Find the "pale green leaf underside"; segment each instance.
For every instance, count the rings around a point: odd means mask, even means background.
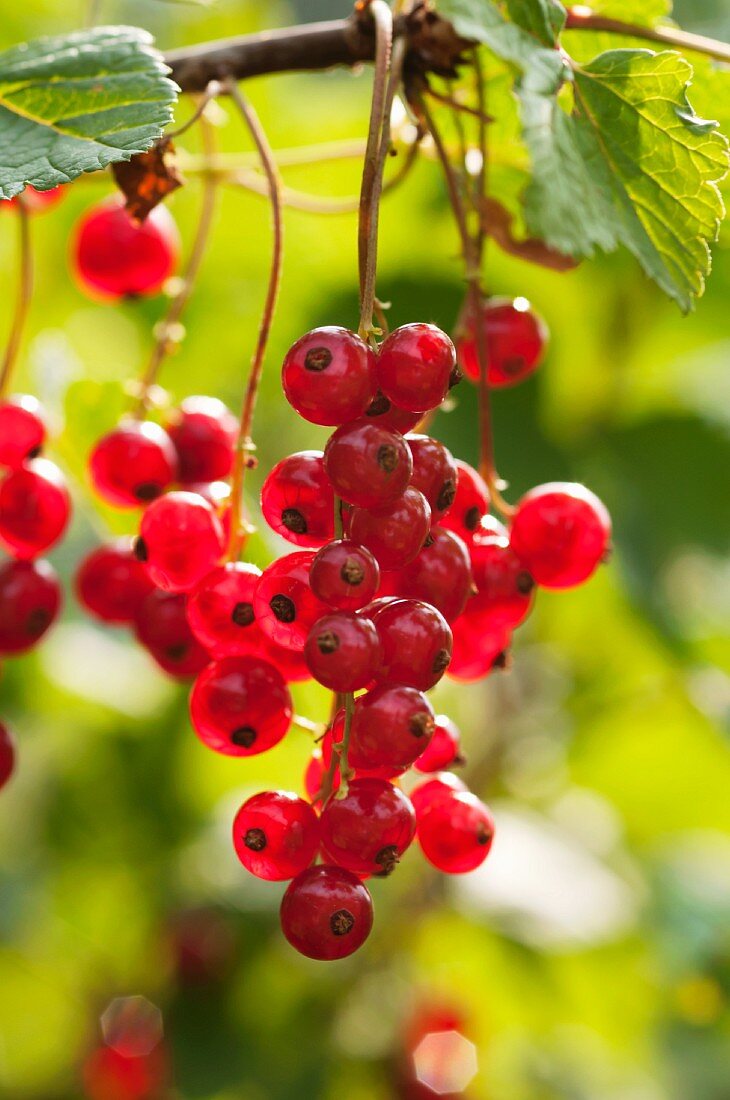
[[[0,198],[12,198],[29,183],[41,190],[68,182],[84,172],[94,171],[148,149],[170,121],[178,90],[147,32],[134,27],[101,27],[64,36],[45,37],[0,53]]]

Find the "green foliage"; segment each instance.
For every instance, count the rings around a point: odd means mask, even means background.
[[[85,172],[95,171],[149,149],[170,120],[178,88],[166,75],[167,70],[148,33],[134,27],[103,27],[62,36],[42,38],[7,50],[0,57],[0,198],[14,198],[28,182],[42,191],[71,180]]]

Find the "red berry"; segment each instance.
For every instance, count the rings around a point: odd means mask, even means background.
[[[228,477],[233,465],[234,452],[238,431],[238,421],[223,402],[211,396],[190,396],[183,401],[167,426],[167,430],[176,450],[179,469],[179,481],[187,486],[197,482],[211,482]]]
[[[362,689],[372,682],[381,662],[381,646],[378,634],[372,622],[351,612],[330,612],[318,620],[311,629],[304,647],[304,656],[311,673],[318,682],[336,692],[346,693]]]
[[[449,873],[464,873],[474,869],[484,862],[491,848],[494,832],[494,821],[488,808],[472,793],[454,793],[447,797],[435,800],[428,810],[418,816],[418,838],[425,856],[439,870]]]
[[[473,586],[470,557],[466,546],[456,533],[440,527],[433,527],[423,549],[411,562],[393,576],[398,594],[432,604],[450,624],[462,614]]]
[[[377,561],[366,548],[348,540],[336,540],[321,549],[314,558],[311,565],[309,579],[312,590],[317,598],[335,609],[346,611],[356,611],[371,600],[377,591],[380,579],[380,571]]]
[[[312,677],[301,650],[294,650],[278,645],[261,632],[260,637],[260,644],[256,649],[257,654],[274,664],[288,683],[310,681]]]
[[[33,214],[42,213],[52,208],[63,198],[64,190],[61,185],[42,191],[28,184],[22,193],[7,202],[0,202],[0,211],[5,208],[16,208],[22,203],[27,212]]]
[[[302,649],[312,626],[328,609],[313,593],[309,584],[309,570],[315,554],[311,551],[300,551],[284,556],[267,567],[261,576],[254,599],[254,609],[258,623],[265,635],[278,645],[291,649]]]
[[[395,599],[378,611],[373,618],[382,649],[382,655],[376,678],[382,682],[407,685],[426,692],[440,680],[449,664],[452,646],[451,628],[441,614],[429,604],[409,599]]]
[[[349,765],[354,773],[354,778],[375,778],[391,780],[400,776],[406,771],[408,765],[383,765],[368,767],[355,766],[354,760],[358,760],[358,749],[350,740]],[[345,712],[344,708],[337,713],[334,720],[327,729],[321,742],[322,756],[322,763],[326,772],[330,767],[334,745],[339,746],[344,736]],[[339,776],[335,785],[339,788]]]
[[[312,330],[292,345],[285,358],[282,373],[283,388],[288,401],[301,416],[312,423],[331,426],[338,425],[362,415],[375,395],[375,356],[368,346],[358,336],[347,329],[335,326],[326,326]]]
[[[457,776],[450,772],[440,772],[419,783],[410,793],[410,798],[415,810],[418,823],[424,815],[438,801],[455,793],[467,792],[466,784]]]
[[[224,550],[224,538],[221,524],[211,505],[197,494],[181,491],[170,493],[154,501],[144,513],[140,528],[140,535],[135,544],[135,552],[140,560],[144,561],[150,577],[160,589],[172,591],[189,591],[196,587],[216,565]]]
[[[422,418],[422,412],[411,412],[394,405],[382,392],[378,391],[368,407],[364,414],[368,419],[382,427],[388,428],[404,434],[412,430]]]
[[[193,727],[202,741],[215,751],[234,756],[250,756],[266,751],[281,741],[290,727],[292,715],[292,699],[282,675],[269,661],[250,655],[238,657],[229,657],[213,662],[197,677],[191,693],[190,706]]]
[[[10,731],[7,726],[0,722],[0,790],[5,786],[11,777],[15,769],[16,757],[15,741]]]
[[[458,458],[455,462],[457,470],[457,485],[455,497],[451,508],[442,521],[442,526],[456,532],[469,546],[483,518],[487,514],[490,503],[489,491],[484,481],[475,469]]]
[[[334,535],[334,495],[325,471],[322,452],[312,450],[292,454],[275,465],[264,482],[261,492],[261,504],[264,517],[271,528],[284,538],[298,546],[316,548],[325,544]]]
[[[372,900],[367,889],[357,876],[341,867],[322,865],[308,868],[297,876],[287,888],[282,901],[280,915],[282,929],[289,943],[304,956],[319,960],[330,960],[344,958],[358,949],[368,937],[372,926]]]
[[[217,568],[208,574],[188,598],[187,611],[188,622],[195,636],[214,658],[252,653],[261,648],[264,640],[254,616],[253,597],[261,572],[256,566],[247,563],[233,562]]]
[[[510,543],[514,552],[538,584],[548,588],[565,588],[580,584],[591,576],[608,552],[611,534],[611,519],[605,507],[596,495],[580,484],[566,483],[550,483],[534,488],[521,499],[514,514],[510,534]]]
[[[0,654],[15,654],[24,652],[32,648],[46,632],[58,616],[62,601],[61,587],[55,571],[47,561],[41,560],[32,561],[12,560],[0,564]]]
[[[66,528],[69,519],[71,504],[64,477],[56,465],[47,459],[35,459],[8,473],[0,484],[0,540],[16,558],[33,558],[48,549],[59,540]]]
[[[455,500],[458,475],[455,460],[449,451],[443,444],[427,435],[409,435],[406,440],[413,457],[413,472],[411,478],[411,484],[423,493],[431,508],[433,524],[439,523],[444,515],[449,511]]]
[[[135,618],[135,631],[137,639],[148,651],[162,670],[178,679],[187,679],[196,675],[210,662],[210,656],[195,638],[188,624],[186,613],[187,598],[182,594],[168,593],[155,588],[142,602]]]
[[[409,482],[413,468],[410,450],[403,437],[399,432],[383,427],[362,417],[338,428],[328,441],[324,455],[325,469],[336,494],[349,504],[370,509],[388,507],[401,497]]]
[[[165,206],[158,204],[143,222],[137,223],[128,214],[121,199],[114,197],[87,210],[78,224],[73,249],[73,264],[81,289],[96,298],[113,299],[156,294],[173,271],[179,253],[179,236],[172,216]]]
[[[409,800],[400,790],[383,779],[365,778],[352,780],[344,797],[330,798],[323,810],[320,821],[323,847],[331,861],[358,874],[388,875],[394,870],[402,855],[414,838],[416,825],[415,813]]]
[[[425,412],[438,406],[448,391],[452,373],[456,364],[454,347],[450,339],[442,330],[431,324],[413,323],[394,330],[382,343],[377,362],[377,380],[382,393],[395,405],[412,412]]]
[[[112,1047],[104,1046],[93,1051],[86,1059],[83,1066],[83,1087],[86,1100],[157,1100],[167,1092],[168,1066],[164,1048],[158,1046],[147,1054],[140,1056],[132,1056],[118,1051]]]
[[[75,589],[78,601],[95,617],[105,623],[125,624],[133,622],[144,599],[155,588],[143,565],[135,556],[132,539],[121,538],[113,542],[97,547],[82,560],[75,577]]]
[[[353,540],[366,546],[376,558],[383,569],[398,569],[412,561],[424,545],[430,529],[430,507],[421,493],[416,489],[408,488],[403,495],[387,509],[369,510],[355,507],[350,518],[349,533]]]
[[[511,642],[511,632],[504,625],[489,629],[481,614],[470,614],[470,604],[452,627],[453,641],[452,657],[446,674],[452,679],[462,682],[472,682],[483,678],[496,668],[504,667],[507,652]]]
[[[473,535],[474,540],[478,540],[486,536],[508,537],[509,533],[507,527],[495,517],[491,515],[485,515],[481,519]]]
[[[472,571],[477,593],[468,604],[469,617],[481,616],[486,628],[491,632],[500,627],[513,629],[525,619],[531,608],[534,581],[512,549],[507,538],[496,536],[476,536],[471,551]]]
[[[385,769],[388,775],[398,774],[416,760],[429,744],[435,728],[434,713],[428,699],[419,691],[408,685],[379,685],[356,700],[352,725],[349,758],[350,765],[358,771],[371,771],[375,769]],[[324,764],[329,765],[328,753],[332,740],[336,744],[341,740],[344,723],[344,713],[340,711],[333,726],[329,747],[326,738],[323,744]]]
[[[304,776],[304,788],[308,798],[313,802],[320,792],[327,769],[324,764],[322,750],[315,749],[307,764]],[[333,791],[339,790],[340,782],[339,771],[334,776]]]
[[[256,794],[243,803],[236,816],[233,825],[233,839],[236,852],[242,864],[257,877],[271,881],[281,881],[292,878],[311,864],[319,846],[319,821],[311,805],[293,793],[282,791],[268,791]]]
[[[523,380],[536,370],[542,360],[549,337],[546,325],[532,309],[525,298],[519,297],[514,299],[494,298],[483,304],[480,321],[483,328],[487,357],[487,382],[492,387],[511,386]],[[472,318],[468,315],[465,334],[456,342],[459,364],[466,375],[474,380],[480,379],[478,349]]]
[[[37,457],[45,440],[46,430],[40,403],[31,395],[15,395],[0,401],[0,466],[17,467],[28,459]]]
[[[117,508],[134,508],[147,504],[161,495],[177,477],[177,457],[172,441],[163,428],[153,422],[130,420],[121,421],[117,427],[98,441],[89,458],[89,472],[94,489],[103,500]]]
[[[431,773],[441,771],[456,763],[463,763],[461,756],[461,740],[459,728],[446,715],[437,715],[435,721],[435,731],[430,743],[423,753],[417,759],[414,763],[415,770],[424,773]]]

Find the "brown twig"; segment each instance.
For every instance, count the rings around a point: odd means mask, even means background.
[[[704,54],[726,63],[730,63],[730,44],[668,26],[659,26],[653,27],[621,21],[594,13],[589,6],[578,5],[567,10],[566,29],[600,31],[641,39],[678,49]]]
[[[22,195],[16,200],[14,212],[17,218],[18,228],[18,284],[13,317],[0,371],[0,397],[7,392],[19,351],[33,293],[33,262],[30,233],[30,217]]]

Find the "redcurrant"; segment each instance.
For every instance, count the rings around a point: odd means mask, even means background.
[[[309,580],[312,591],[319,600],[338,610],[349,611],[359,610],[373,598],[380,582],[380,571],[377,561],[366,548],[348,540],[336,540],[321,549],[311,563]]]
[[[0,466],[15,468],[27,460],[39,456],[46,435],[46,430],[40,403],[31,395],[15,395],[0,401]]]
[[[490,851],[494,834],[494,821],[488,808],[475,795],[468,793],[455,793],[434,801],[428,810],[418,816],[418,838],[425,857],[439,870],[449,873],[463,873],[473,870],[483,863]]]
[[[229,657],[213,662],[197,677],[191,693],[190,706],[193,727],[202,741],[215,751],[234,756],[251,756],[268,750],[281,741],[290,727],[292,715],[291,696],[282,675],[269,661],[250,655]]]
[[[94,489],[103,500],[117,508],[133,508],[145,505],[160,496],[177,477],[177,458],[173,442],[163,428],[152,421],[125,420],[96,443],[89,460],[89,473]]]
[[[312,450],[292,454],[275,465],[264,482],[261,492],[261,504],[264,517],[271,528],[288,541],[302,547],[316,548],[325,544],[334,535],[334,493],[325,471],[322,452]]]
[[[439,523],[444,515],[449,511],[455,500],[458,474],[456,465],[452,455],[444,445],[429,436],[412,434],[407,437],[407,442],[413,458],[413,472],[411,478],[411,484],[423,493],[431,508],[433,524]]]
[[[470,557],[466,545],[456,533],[441,527],[433,527],[424,547],[410,563],[393,576],[399,594],[431,604],[451,623],[463,612],[472,591],[473,582]]]
[[[303,955],[318,960],[332,960],[346,957],[358,949],[366,941],[372,926],[372,900],[367,889],[357,876],[341,867],[320,865],[303,870],[290,884],[283,897],[280,914],[282,930],[290,944]]]
[[[429,604],[409,599],[396,599],[380,609],[373,620],[383,650],[376,678],[382,682],[407,685],[425,692],[440,680],[449,664],[452,646],[452,635],[450,627],[442,615]]]
[[[135,544],[135,552],[138,558],[145,563],[149,575],[158,588],[171,591],[189,591],[196,587],[216,565],[224,550],[224,538],[221,523],[211,505],[199,495],[183,491],[175,491],[153,501],[144,513],[140,528],[140,535]]]
[[[228,477],[233,465],[234,449],[238,432],[238,421],[222,401],[210,396],[190,396],[184,400],[167,425],[167,430],[176,450],[180,482],[187,486],[199,482],[211,482]]]
[[[355,508],[350,518],[349,533],[353,540],[366,546],[376,558],[383,569],[398,569],[412,561],[424,545],[430,529],[430,508],[425,498],[418,490],[409,487],[397,501],[389,507],[377,511]]]
[[[450,772],[438,772],[412,789],[409,796],[416,813],[418,823],[424,814],[438,801],[455,793],[467,792],[466,784],[457,776]]]
[[[408,445],[400,433],[384,427],[364,417],[346,424],[336,430],[328,442],[324,454],[325,469],[336,494],[348,503],[363,508],[378,509],[392,505],[405,491],[413,470],[413,462]]]
[[[378,391],[366,410],[364,415],[373,422],[404,434],[412,430],[422,418],[422,412],[411,412],[394,405],[382,392]]]
[[[534,581],[512,549],[508,539],[503,537],[476,535],[471,550],[472,571],[477,593],[468,604],[469,617],[481,616],[486,628],[491,632],[500,627],[513,629],[525,619],[531,608]]]
[[[456,363],[454,347],[450,339],[442,330],[431,324],[413,323],[394,330],[382,344],[377,361],[377,380],[382,393],[395,405],[412,412],[425,412],[438,406],[446,395]]]
[[[336,692],[347,693],[361,689],[371,683],[381,663],[382,653],[378,633],[371,621],[352,612],[335,611],[327,614],[315,622],[310,631],[304,647],[304,656],[311,673],[318,682]]]
[[[188,623],[186,613],[187,598],[183,595],[154,589],[142,602],[135,618],[135,632],[138,640],[146,648],[160,668],[173,677],[184,680],[194,676],[205,668],[211,659],[208,653],[193,635]]]
[[[455,764],[464,763],[461,753],[461,736],[458,728],[446,715],[437,715],[435,719],[435,731],[430,743],[418,759],[413,763],[416,770],[423,773],[432,773],[441,771]]]
[[[61,587],[55,571],[47,561],[41,560],[32,561],[12,560],[0,564],[0,654],[16,654],[31,649],[46,632],[58,616],[62,601]]]
[[[280,646],[291,649],[302,649],[312,626],[328,609],[313,593],[309,584],[309,570],[315,554],[311,551],[299,551],[282,557],[266,568],[260,578],[254,598],[254,609],[257,620],[265,635]]]
[[[388,875],[394,870],[402,855],[414,838],[416,825],[415,813],[409,799],[396,787],[384,780],[375,778],[365,778],[352,780],[344,797],[331,798],[324,808],[320,819],[322,843],[327,856],[334,863],[358,874]]]
[[[165,206],[157,205],[143,223],[138,223],[131,218],[120,199],[115,197],[89,209],[78,224],[73,249],[74,269],[82,289],[95,298],[114,299],[156,294],[173,271],[179,253],[179,237],[173,218]]]
[[[605,507],[596,495],[580,484],[566,483],[550,483],[534,488],[521,499],[514,514],[510,534],[510,543],[514,552],[538,584],[548,588],[564,588],[578,585],[590,577],[608,553],[611,534],[611,519]]]
[[[428,700],[419,690],[409,686],[388,684],[376,687],[356,700],[352,725],[349,758],[351,764],[356,770],[388,769],[404,769],[414,762],[429,744],[435,729],[434,712]],[[340,712],[332,729],[332,738],[335,743],[340,742],[344,716]],[[329,762],[323,745],[325,764]]]
[[[16,558],[33,558],[48,549],[58,541],[65,530],[69,519],[71,504],[64,476],[55,464],[42,458],[32,460],[8,473],[0,484],[0,540]]]
[[[63,198],[64,190],[61,185],[45,190],[39,190],[28,184],[20,195],[16,196],[8,202],[0,202],[0,212],[7,205],[8,209],[17,208],[21,203],[28,213],[34,214],[41,213],[52,208]]]
[[[471,682],[482,679],[495,669],[504,667],[511,640],[511,632],[505,626],[488,627],[482,615],[470,613],[470,604],[452,626],[453,644],[451,659],[447,672],[448,677],[461,682]]]
[[[281,881],[292,878],[312,863],[320,842],[318,818],[311,805],[295,794],[284,791],[268,791],[256,794],[243,803],[236,816],[233,825],[233,838],[235,850],[242,864],[257,877],[271,881]]]
[[[133,622],[145,597],[155,588],[145,569],[135,555],[132,540],[128,538],[121,538],[113,542],[100,546],[89,553],[80,564],[75,577],[75,590],[80,603],[96,618],[106,623],[125,624]]]
[[[326,326],[312,330],[292,345],[285,358],[282,373],[283,388],[288,401],[301,416],[312,423],[331,426],[338,425],[362,415],[375,395],[375,358],[372,351],[358,336],[347,329],[335,326]]]
[[[442,526],[457,533],[469,546],[483,518],[487,514],[490,503],[489,491],[485,483],[476,470],[466,463],[458,459],[454,461],[457,469],[457,484],[455,497],[451,508],[442,521]]]
[[[483,303],[480,320],[487,352],[487,383],[493,387],[504,387],[513,385],[525,379],[536,370],[542,360],[548,341],[548,330],[542,319],[532,310],[529,302],[523,297],[513,299],[494,298]],[[457,341],[457,352],[459,363],[465,374],[474,380],[480,379],[478,348],[472,317],[468,316],[465,334]]]
[[[208,574],[188,598],[187,609],[188,622],[195,636],[214,658],[256,652],[263,644],[262,634],[256,623],[253,606],[253,597],[261,572],[256,566],[247,563],[233,562],[217,568]]]

